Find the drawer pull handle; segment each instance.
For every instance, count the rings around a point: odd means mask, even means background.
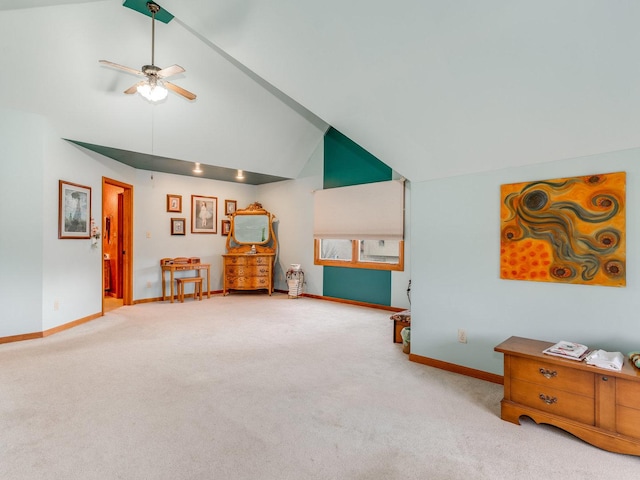
[[[541,393],[539,396],[539,398],[547,404],[550,405],[556,403],[557,403],[557,397],[550,397]]]
[[[556,376],[557,376],[557,372],[548,370],[549,369],[540,368],[539,371],[545,378],[550,379]]]

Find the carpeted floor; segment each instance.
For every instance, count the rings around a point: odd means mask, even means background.
[[[119,308],[94,321],[44,339],[0,345],[0,480],[184,479],[480,479],[599,478],[636,479],[640,459],[601,451],[559,430],[524,420],[519,427],[499,419],[502,386],[409,362],[400,345],[392,343],[390,312],[305,298],[290,299],[285,295],[238,294],[182,303],[151,303]]]

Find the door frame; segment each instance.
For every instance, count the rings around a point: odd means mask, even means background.
[[[119,187],[123,189],[123,216],[122,220],[123,228],[123,241],[122,245],[123,251],[122,273],[123,283],[122,287],[123,305],[133,305],[133,190],[134,186],[126,183],[102,176],[102,218],[104,217],[105,205],[105,185],[110,185]],[[104,266],[103,264],[102,279],[102,310],[104,315]]]

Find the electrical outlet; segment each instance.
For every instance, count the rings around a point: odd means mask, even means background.
[[[458,336],[458,342],[461,343],[467,343],[467,335],[465,330],[463,329],[458,329],[457,338]]]

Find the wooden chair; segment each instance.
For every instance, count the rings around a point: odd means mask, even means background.
[[[194,283],[194,299],[198,298],[201,302],[202,298],[202,291],[203,281],[202,277],[186,277],[184,278],[177,278],[176,280],[177,284],[178,298],[181,303],[184,303],[184,287],[186,283]]]

